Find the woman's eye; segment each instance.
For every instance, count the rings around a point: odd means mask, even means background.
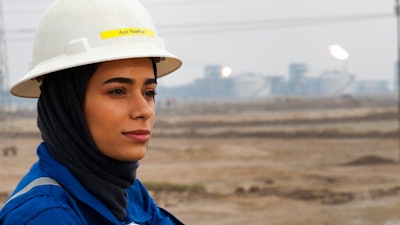
[[[154,90],[147,90],[149,91],[145,91],[145,96],[153,98],[155,97],[156,93]]]
[[[119,95],[117,96],[125,94],[125,91],[122,89],[114,89],[109,92],[109,93],[113,95]]]

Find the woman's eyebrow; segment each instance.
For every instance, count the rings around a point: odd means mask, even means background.
[[[149,78],[151,79],[147,79],[144,84],[145,85],[157,84],[157,80],[153,78]]]
[[[134,84],[134,80],[133,80],[129,78],[119,77],[114,77],[116,78],[112,78],[108,80],[106,80],[103,84],[103,85],[106,84],[115,82],[119,83]]]

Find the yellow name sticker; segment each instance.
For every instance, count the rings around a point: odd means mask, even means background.
[[[147,36],[154,37],[155,35],[153,30],[145,28],[121,28],[119,29],[104,31],[100,33],[101,37],[102,40],[107,39],[119,37],[132,36]]]

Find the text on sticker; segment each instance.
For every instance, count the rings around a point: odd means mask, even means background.
[[[101,39],[107,39],[119,37],[130,36],[149,36],[154,37],[154,31],[150,29],[144,28],[123,28],[119,29],[104,31],[100,33],[101,37]]]

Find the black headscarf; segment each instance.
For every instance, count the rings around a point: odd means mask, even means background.
[[[86,87],[91,76],[95,71],[97,65],[89,65],[56,72],[45,76],[41,88],[41,94],[38,101],[38,126],[41,132],[42,138],[47,145],[51,153],[56,160],[68,168],[74,175],[87,189],[107,206],[120,221],[127,216],[126,209],[127,203],[125,190],[133,184],[136,178],[136,171],[138,167],[138,162],[124,162],[113,159],[102,154],[96,146],[90,134],[83,111],[85,94]]]

